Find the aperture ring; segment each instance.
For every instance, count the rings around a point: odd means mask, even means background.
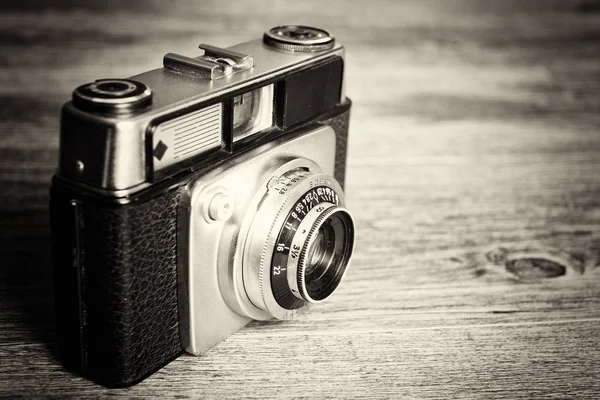
[[[273,264],[272,268],[277,269],[278,267],[285,272],[287,281],[288,287],[294,296],[303,301],[309,301],[301,295],[301,290],[298,278],[299,267],[301,260],[301,255],[305,248],[309,235],[320,215],[327,209],[331,207],[335,207],[335,204],[330,202],[322,202],[312,208],[309,212],[302,216],[302,220],[294,232],[289,245],[290,250],[287,258],[287,262],[284,268],[278,265]],[[287,240],[281,238],[282,234],[280,232],[278,244]]]
[[[335,208],[340,202],[340,196],[332,187],[322,185],[313,187],[301,195],[292,206],[279,231],[273,247],[270,268],[272,292],[278,304],[285,309],[293,309],[301,307],[308,302],[314,302],[301,294],[301,289],[297,277],[299,266],[299,257],[302,251],[306,246],[308,236],[305,234],[313,228],[320,215],[331,207]]]

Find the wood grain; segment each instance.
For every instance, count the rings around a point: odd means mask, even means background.
[[[0,260],[0,396],[12,398],[46,396],[82,398],[110,397],[215,398],[596,398],[600,397],[600,93],[600,4],[596,1],[507,1],[495,3],[470,1],[306,1],[287,4],[265,0],[246,2],[149,2],[143,7],[114,0],[103,2],[56,1],[50,6],[34,0],[24,0],[0,12]],[[108,390],[66,372],[56,360],[47,205],[48,185],[57,161],[59,108],[77,85],[100,77],[127,76],[159,66],[165,52],[193,54],[199,42],[227,46],[261,34],[265,28],[284,22],[301,22],[330,28],[347,47],[347,93],[353,100],[347,182],[348,201],[358,224],[357,250],[347,280],[331,300],[296,321],[253,323],[201,357],[183,356],[132,389]]]

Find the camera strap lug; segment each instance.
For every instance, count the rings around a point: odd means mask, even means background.
[[[212,80],[219,79],[230,75],[236,72],[245,70],[253,67],[253,58],[252,56],[213,46],[200,43],[199,48],[205,51],[204,55],[194,58],[187,57],[179,54],[169,53],[164,56],[163,63],[164,67],[173,71],[196,77],[205,78]]]

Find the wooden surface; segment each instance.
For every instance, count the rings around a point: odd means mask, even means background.
[[[431,1],[281,2],[269,1],[205,2],[202,6],[179,2],[148,2],[143,10],[115,0],[40,8],[41,1],[25,0],[0,14],[0,396],[114,397],[285,398],[600,398],[600,3],[592,1]],[[64,371],[56,359],[47,206],[48,185],[57,161],[59,109],[74,87],[97,78],[129,76],[158,66],[167,51],[192,55],[200,41],[224,47],[258,35],[266,28],[284,22],[302,22],[330,28],[347,47],[347,93],[353,100],[347,182],[348,201],[358,224],[357,251],[345,283],[330,301],[297,321],[253,323],[201,357],[182,356],[133,389],[108,390]]]

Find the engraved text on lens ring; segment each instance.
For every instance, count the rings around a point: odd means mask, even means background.
[[[286,265],[287,267],[289,257],[298,258],[301,250],[300,246],[291,244],[300,224],[309,212],[317,205],[324,202],[330,203],[334,205],[339,205],[339,197],[335,190],[326,186],[319,186],[312,188],[299,198],[294,205],[286,218],[275,243],[271,265],[271,281],[273,294],[278,304],[282,307],[290,310],[300,308],[307,303],[295,296],[291,291],[288,284]]]

